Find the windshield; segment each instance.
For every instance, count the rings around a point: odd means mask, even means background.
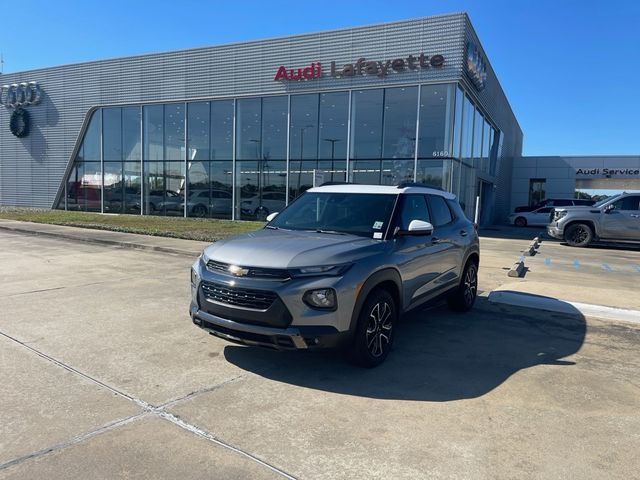
[[[593,205],[593,207],[598,208],[602,206],[606,203],[620,196],[620,194],[615,195],[611,196],[610,196],[597,202]]]
[[[390,221],[397,195],[387,194],[330,193],[305,193],[269,223],[267,227],[294,230],[320,231],[327,233],[341,233],[381,239]]]

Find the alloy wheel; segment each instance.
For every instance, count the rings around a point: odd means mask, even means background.
[[[477,293],[477,269],[475,265],[470,265],[466,272],[464,280],[464,290],[463,294],[466,305],[471,305],[473,302]]]
[[[584,228],[580,227],[579,228],[575,228],[572,235],[572,241],[578,244],[582,243],[586,240],[588,236],[588,233]]]
[[[367,348],[370,354],[374,357],[380,357],[388,348],[391,340],[392,330],[392,307],[386,302],[378,302],[372,309],[369,318],[366,331],[366,338]]]

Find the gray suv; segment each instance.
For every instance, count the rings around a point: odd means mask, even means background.
[[[479,241],[475,226],[465,216],[454,195],[420,185],[383,186],[344,184],[309,189],[279,214],[271,214],[264,229],[217,242],[206,248],[192,267],[190,315],[193,323],[214,335],[238,343],[281,349],[301,349],[346,346],[359,365],[373,367],[384,361],[392,346],[396,324],[400,315],[437,298],[446,298],[451,308],[460,311],[471,310],[476,297],[479,256]]]
[[[547,233],[552,237],[566,241],[569,246],[586,247],[594,241],[604,241],[630,243],[640,243],[640,193],[623,193],[605,199],[589,207],[570,207],[556,208],[552,211],[550,222],[547,228]]]

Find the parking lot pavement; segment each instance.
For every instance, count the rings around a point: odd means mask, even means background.
[[[350,366],[337,352],[275,352],[234,346],[194,328],[187,316],[189,257],[0,232],[0,478],[575,478],[632,478],[640,467],[637,451],[640,447],[640,327],[583,317],[577,312],[568,316],[490,304],[481,298],[471,314],[453,314],[441,306],[409,314],[400,325],[394,350],[385,365],[369,371]],[[506,243],[502,247],[510,252],[518,247]]]
[[[539,229],[502,227],[498,230],[504,238],[492,237],[482,238],[481,242],[485,284],[492,289],[509,290],[558,298],[565,300],[625,309],[640,310],[640,298],[637,287],[640,281],[640,247],[636,246],[606,244],[594,245],[587,248],[574,248],[554,239],[544,238],[535,256],[522,256],[521,250],[525,249],[534,237],[539,234]],[[500,265],[510,266],[508,260],[512,263],[522,258],[526,268],[524,277],[519,279],[509,279],[500,273]]]

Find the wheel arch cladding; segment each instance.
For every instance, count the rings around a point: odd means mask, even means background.
[[[396,269],[388,268],[374,273],[365,281],[358,294],[352,314],[350,326],[349,330],[353,332],[356,328],[357,324],[363,305],[370,294],[377,288],[383,288],[389,292],[393,298],[399,313],[403,311],[401,290],[402,281],[399,273]]]

